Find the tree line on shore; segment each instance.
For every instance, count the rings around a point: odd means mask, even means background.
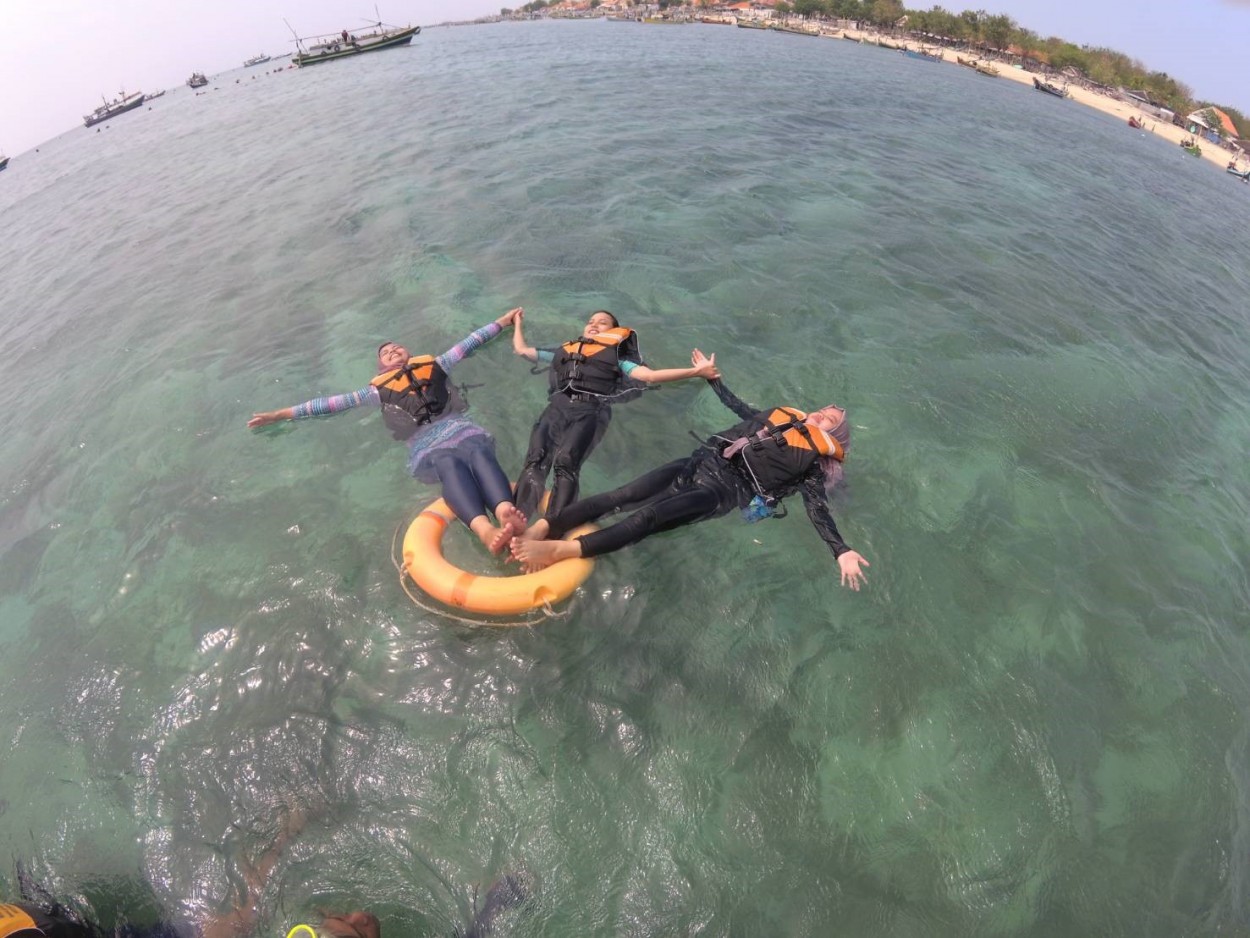
[[[1011,16],[970,10],[954,13],[938,5],[929,10],[909,10],[898,0],[779,0],[774,8],[779,15],[797,15],[806,18],[851,20],[895,33],[911,33],[920,38],[939,39],[1028,58],[1057,71],[1073,67],[1095,84],[1112,88],[1122,87],[1146,92],[1152,100],[1181,116],[1204,107],[1219,106],[1245,134],[1250,134],[1245,118],[1236,108],[1210,101],[1197,101],[1188,86],[1164,72],[1152,70],[1136,59],[1110,48],[1079,46],[1058,36],[1045,38],[1015,22]],[[689,4],[679,0],[653,0],[661,9],[688,6],[705,11],[718,6],[717,0],[695,0]],[[533,15],[553,5],[549,0],[533,0],[514,12]],[[591,10],[600,6],[600,0],[589,0]],[[513,15],[513,9],[502,9],[501,16]]]

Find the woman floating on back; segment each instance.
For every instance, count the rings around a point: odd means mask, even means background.
[[[615,490],[592,496],[536,522],[525,534],[512,541],[512,554],[528,569],[538,569],[563,559],[599,556],[629,546],[653,534],[725,515],[737,507],[751,520],[776,513],[781,499],[796,492],[801,493],[808,517],[837,560],[843,584],[857,591],[867,579],[861,568],[871,564],[845,544],[828,510],[827,491],[842,476],[842,465],[850,440],[845,411],[832,404],[809,414],[788,406],[757,410],[741,401],[717,379],[710,381],[720,400],[742,420],[736,426],[708,438],[693,454],[658,468]],[[565,532],[615,511],[633,510],[631,515],[615,525],[571,539],[563,539]],[[696,369],[711,361],[696,349],[691,360]]]
[[[253,429],[275,422],[332,414],[367,404],[380,405],[385,426],[395,440],[405,443],[409,454],[408,469],[421,482],[442,484],[442,495],[454,512],[492,552],[498,553],[526,526],[525,516],[514,505],[511,483],[496,459],[493,436],[466,416],[467,407],[447,377],[452,367],[510,326],[521,311],[518,307],[480,328],[439,356],[411,356],[406,348],[393,342],[382,343],[377,352],[377,374],[366,387],[350,393],[318,398],[279,410],[255,413],[247,425]],[[491,522],[491,513],[499,522],[498,526]]]

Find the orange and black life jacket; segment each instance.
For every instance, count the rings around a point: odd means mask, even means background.
[[[449,407],[463,410],[446,373],[431,355],[412,357],[403,367],[377,375],[370,383],[378,389],[384,422],[395,439],[405,441],[411,438],[418,428],[441,416]]]
[[[59,915],[45,913],[29,905],[0,904],[0,938],[32,938],[42,935],[52,938],[90,938],[92,932],[86,927]]]
[[[727,434],[715,437],[718,441],[731,444],[722,450],[722,455],[732,460],[739,460],[752,480],[758,493],[766,498],[780,498],[794,489],[820,457],[831,457],[841,462],[844,458],[843,446],[833,437],[819,428],[805,424],[806,413],[795,408],[777,407],[739,425]]]
[[[616,327],[602,332],[592,337],[582,336],[555,349],[551,369],[550,394],[561,393],[608,397],[616,395],[620,388],[623,376],[619,364],[623,360],[639,361],[637,334],[625,327]]]

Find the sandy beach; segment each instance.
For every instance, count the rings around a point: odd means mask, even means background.
[[[1140,134],[1153,133],[1179,147],[1182,140],[1191,136],[1181,128],[1148,115],[1135,106],[1074,85],[1068,85],[1070,99],[1116,118],[1124,125],[1126,132]],[[993,60],[979,59],[997,67],[1000,78],[1018,82],[1032,88],[1034,73]],[[1207,141],[1201,141],[1202,157],[1224,170],[1232,156],[1229,151]],[[848,36],[874,42],[879,34],[868,30],[860,31],[848,28],[843,31]],[[894,45],[904,45],[915,51],[920,50],[920,43],[886,36],[886,41]],[[944,64],[959,68],[954,50],[942,49]],[[1128,121],[1129,116],[1134,116],[1143,123],[1142,129],[1129,128]],[[1248,165],[1243,157],[1238,165],[1244,169]],[[965,57],[972,58],[972,54],[964,53]]]

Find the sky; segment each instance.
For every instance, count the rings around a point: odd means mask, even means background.
[[[243,60],[263,52],[273,55],[293,49],[284,17],[303,36],[360,27],[375,18],[375,1],[384,23],[425,26],[498,13],[501,5],[520,6],[524,0],[473,0],[0,0],[0,154],[18,155],[82,123],[82,116],[122,90],[151,92],[180,85],[194,70],[214,74],[241,67]],[[1250,0],[945,0],[940,5],[955,12],[970,8],[1005,14],[1044,37],[1056,35],[1079,44],[1114,48],[1188,85],[1198,98],[1250,111]],[[903,0],[909,8],[930,8],[930,0]]]

